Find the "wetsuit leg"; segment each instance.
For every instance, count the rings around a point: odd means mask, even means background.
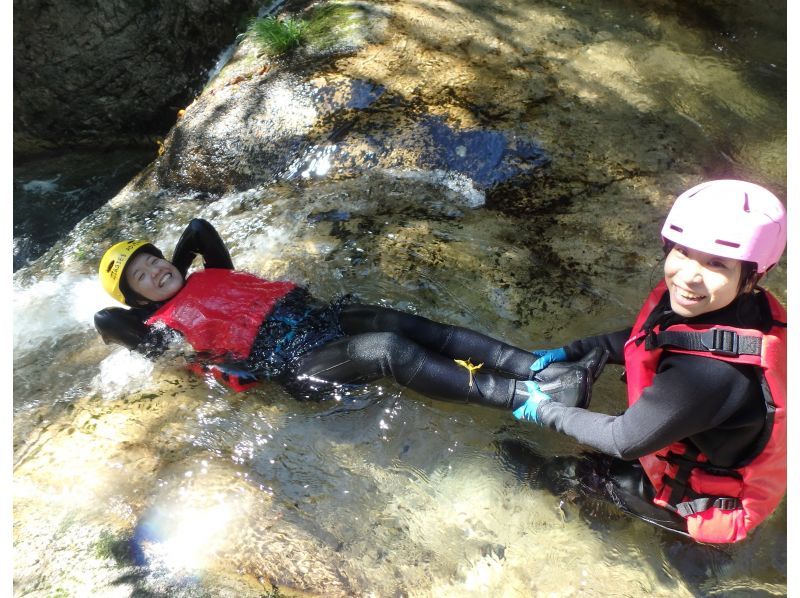
[[[432,351],[453,359],[469,359],[476,364],[483,363],[484,367],[520,379],[528,379],[531,375],[530,367],[537,357],[531,353],[469,329],[439,323],[419,316],[381,307],[356,304],[344,307],[340,316],[340,323],[345,334],[354,335],[365,333],[390,332],[406,338]]]
[[[371,332],[338,339],[310,352],[302,357],[295,372],[299,376],[308,376],[314,379],[348,384],[368,382],[384,377],[392,378],[398,383],[432,398],[460,402],[471,402],[503,409],[512,409],[515,400],[516,380],[493,373],[474,372],[470,386],[470,373],[451,359],[429,349],[401,335],[391,332]],[[520,383],[525,394],[527,399],[527,389]]]
[[[652,503],[653,488],[638,461],[625,461],[597,453],[585,453],[578,456],[552,457],[546,458],[533,452],[528,446],[515,440],[504,440],[499,443],[500,458],[525,481],[535,486],[545,488],[555,495],[568,493],[577,494],[579,498],[599,500],[612,505],[626,514],[684,536],[688,536],[685,520],[678,515]]]
[[[688,536],[686,521],[678,515],[653,503],[654,490],[641,465],[638,461],[625,461],[605,456],[605,463],[602,469],[610,482],[602,489],[608,498],[628,514],[644,520],[658,526]]]

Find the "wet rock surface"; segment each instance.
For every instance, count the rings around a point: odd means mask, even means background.
[[[483,205],[518,219],[518,240],[542,260],[531,267],[546,283],[556,276],[606,279],[605,273],[623,263],[638,292],[645,288],[658,253],[651,248],[662,218],[676,194],[703,179],[728,177],[756,179],[783,194],[785,166],[774,169],[770,150],[755,142],[759,130],[750,119],[767,106],[770,98],[739,80],[724,60],[714,64],[692,59],[659,41],[684,25],[683,17],[660,14],[638,21],[630,17],[612,33],[592,23],[593,14],[544,3],[535,9],[482,4],[435,2],[421,6],[399,2],[384,6],[363,5],[359,39],[343,42],[344,51],[316,55],[309,50],[281,59],[270,59],[249,38],[242,41],[227,66],[185,113],[165,141],[165,152],[142,177],[135,188],[221,194],[281,180],[353,177],[366,170],[413,178],[415,172],[465,196],[473,206]],[[729,130],[710,117],[708,104],[717,101],[719,113],[739,124],[737,155],[731,155]],[[683,78],[676,62],[689,78],[708,76],[695,93],[667,90],[668,80]],[[706,42],[699,33],[685,41],[689,51],[700,50]],[[713,97],[716,84],[726,93],[739,93],[740,100]],[[574,288],[561,288],[564,295],[584,294]]]

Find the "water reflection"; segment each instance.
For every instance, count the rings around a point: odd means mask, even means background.
[[[229,503],[233,498],[218,494],[210,495],[183,487],[178,498],[173,504],[160,504],[146,513],[139,521],[134,533],[134,547],[138,565],[147,566],[157,570],[166,569],[169,575],[201,574],[229,534],[233,508]]]

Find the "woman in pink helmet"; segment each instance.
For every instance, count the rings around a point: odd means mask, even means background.
[[[602,481],[598,492],[633,514],[703,542],[723,543],[740,541],[778,506],[786,489],[786,311],[769,292],[757,286],[761,277],[779,261],[786,246],[786,211],[776,196],[758,185],[738,180],[717,180],[695,186],[678,197],[664,223],[661,236],[666,256],[663,281],[650,293],[632,329],[578,340],[562,348],[537,352],[542,356],[532,369],[583,354],[596,346],[608,350],[610,363],[625,364],[629,408],[618,417],[561,404],[536,391],[514,416],[557,430],[603,453],[578,461],[579,476]]]

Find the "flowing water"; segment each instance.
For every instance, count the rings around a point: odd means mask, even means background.
[[[21,596],[229,596],[299,595],[430,596],[761,596],[786,594],[786,503],[743,544],[727,547],[700,546],[567,493],[554,496],[536,481],[537,462],[580,450],[567,438],[513,421],[508,413],[432,401],[389,382],[339,391],[317,403],[299,403],[269,382],[240,395],[185,372],[177,360],[154,363],[99,341],[91,323],[94,312],[110,303],[96,281],[95,263],[105,247],[116,239],[146,236],[168,252],[191,217],[205,217],[217,227],[239,269],[305,283],[318,298],[331,299],[344,294],[480,330],[524,347],[542,347],[629,325],[648,286],[658,275],[657,230],[670,201],[656,189],[699,172],[679,164],[687,152],[713,157],[708,173],[733,172],[785,190],[785,40],[773,37],[780,24],[741,16],[724,23],[665,1],[645,9],[634,3],[476,2],[393,3],[393,17],[418,35],[406,44],[387,44],[349,64],[389,96],[425,83],[408,72],[444,57],[419,53],[419,42],[465,35],[482,47],[487,39],[501,40],[495,50],[464,45],[460,71],[439,65],[451,77],[472,78],[501,97],[518,86],[519,64],[500,72],[490,60],[508,45],[546,54],[561,89],[568,89],[571,105],[560,105],[560,119],[579,109],[590,114],[559,133],[541,127],[536,138],[555,164],[572,151],[580,161],[604,148],[595,162],[575,164],[574,202],[556,213],[548,202],[517,210],[483,194],[486,172],[461,185],[468,171],[443,158],[432,169],[375,168],[334,178],[318,166],[327,154],[313,151],[275,181],[219,195],[128,189],[76,224],[58,230],[54,246],[14,276],[14,592]],[[624,408],[624,389],[611,365],[595,388],[592,409],[612,413]],[[632,156],[626,172],[605,186],[586,183],[627,148]],[[49,192],[69,173],[51,172],[22,181],[28,192]],[[518,116],[520,132],[531,132],[543,116],[535,104]],[[382,80],[373,71],[394,60],[419,63]],[[785,261],[767,283],[785,304]],[[447,135],[455,156],[463,155],[467,137]],[[15,218],[35,217],[35,206],[15,204]],[[652,133],[662,119],[675,134]],[[532,236],[542,237],[551,253],[542,253]],[[550,46],[531,47],[543,35]]]
[[[13,239],[14,271],[29,264],[41,255],[85,216],[101,206],[112,197],[139,171],[153,158],[156,150],[122,148],[117,150],[100,152],[79,151],[54,152],[23,161],[14,166],[13,202],[14,206]]]

